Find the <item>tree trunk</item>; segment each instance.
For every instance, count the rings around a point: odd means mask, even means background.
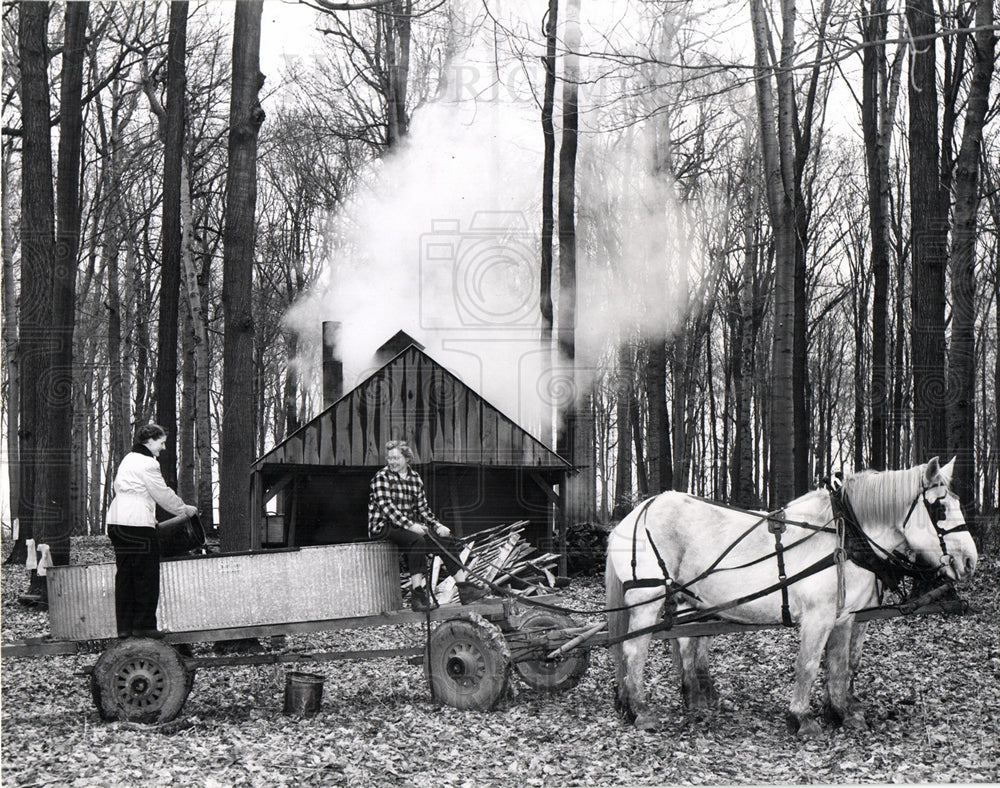
[[[897,234],[895,257],[896,290],[894,300],[896,320],[894,328],[893,349],[893,383],[892,404],[890,412],[891,420],[889,454],[889,470],[896,470],[901,468],[904,463],[902,434],[908,421],[904,415],[904,359],[906,343],[904,329],[906,256],[903,251],[904,244],[901,230]]]
[[[123,125],[119,94],[115,93],[112,98],[110,129],[105,127],[102,115],[98,113],[102,147],[107,151],[103,167],[105,210],[102,237],[102,257],[107,279],[107,295],[105,303],[107,310],[108,383],[110,392],[109,447],[108,463],[116,468],[130,444],[129,388],[124,382],[121,341],[122,333],[122,315],[120,270],[119,263],[125,218],[117,185],[121,182],[121,130]],[[127,109],[125,115],[131,115],[131,109]]]
[[[690,460],[686,429],[690,384],[687,374],[688,351],[687,330],[682,330],[671,340],[672,352],[670,360],[671,382],[671,396],[669,400],[669,410],[673,427],[670,437],[670,451],[668,455],[670,459],[669,465],[670,485],[663,489],[688,490],[688,469]],[[680,293],[686,293],[688,286],[686,272],[681,276]],[[666,472],[661,462],[661,475]]]
[[[559,307],[556,317],[556,345],[560,363],[564,363],[575,375],[576,275],[575,193],[578,117],[578,86],[579,74],[577,49],[579,45],[579,0],[568,0],[564,38],[566,48],[562,96],[562,109],[563,125],[558,166],[558,231],[559,265],[558,271]],[[574,401],[565,404],[566,412],[557,414],[557,450],[574,461],[571,455],[573,442],[572,436]]]
[[[283,397],[285,410],[283,428],[285,436],[290,435],[300,427],[297,408],[298,373],[291,362],[296,357],[298,346],[298,336],[296,332],[290,331],[285,335],[286,349],[286,356],[289,362],[286,366]]]
[[[664,339],[653,339],[648,342],[648,359],[646,369],[646,388],[648,404],[647,432],[648,438],[646,463],[648,472],[648,492],[656,494],[673,488],[673,471],[671,459],[671,437],[666,394],[666,348]]]
[[[1000,354],[996,354],[994,359],[993,374],[994,405],[993,410],[994,425],[993,436],[994,455],[997,459],[998,488],[1000,485]],[[995,304],[995,327],[998,337],[1000,337],[1000,236],[995,241],[994,267],[995,275],[994,288]],[[994,499],[991,503],[991,507],[1000,506],[1000,501]],[[994,214],[1000,217],[1000,209]],[[994,528],[1000,528],[999,524],[994,524]]]
[[[23,564],[26,558],[25,540],[19,529],[20,462],[19,457],[18,435],[20,430],[20,353],[18,345],[18,301],[14,270],[14,258],[16,246],[11,220],[11,190],[8,186],[13,145],[5,144],[3,153],[2,186],[0,196],[2,200],[0,240],[2,244],[2,322],[3,367],[6,372],[4,412],[6,417],[6,442],[9,501],[14,543],[6,560],[7,564]]]
[[[180,310],[181,353],[181,405],[177,424],[178,468],[177,493],[186,502],[194,501],[196,493],[196,453],[195,448],[197,371],[195,357],[195,347],[194,328],[189,309]]]
[[[212,446],[212,428],[211,395],[213,376],[211,372],[211,355],[208,340],[208,317],[209,285],[211,270],[212,254],[206,251],[203,256],[204,262],[197,280],[197,284],[201,316],[199,333],[204,339],[204,346],[198,348],[196,356],[200,369],[206,370],[199,375],[196,411],[197,417],[196,443],[198,454],[198,491],[197,504],[200,518],[206,531],[214,531],[214,512]]]
[[[633,395],[630,409],[631,425],[636,461],[636,482],[638,497],[643,500],[649,493],[649,478],[644,447],[640,402],[637,393],[633,387]]]
[[[384,89],[386,104],[386,140],[387,148],[392,149],[403,139],[408,129],[408,117],[406,107],[406,97],[409,65],[410,31],[412,12],[412,0],[389,0],[389,13],[380,10],[376,10],[384,51],[385,75]]]
[[[541,120],[544,143],[542,187],[542,215],[541,238],[540,282],[541,344],[546,351],[551,347],[553,324],[552,280],[553,260],[555,134],[553,120],[553,112],[556,77],[556,30],[558,10],[558,0],[550,0],[544,23],[546,38],[546,55],[543,61],[545,72],[544,96],[541,114]]]
[[[180,208],[185,129],[186,39],[188,4],[185,0],[174,0],[170,6],[168,43],[167,86],[165,121],[162,236],[162,263],[161,267],[156,382],[157,421],[166,429],[168,437],[166,446],[159,459],[164,479],[169,487],[177,487],[177,406],[179,297],[181,269],[181,231]]]
[[[575,191],[578,130],[579,47],[580,43],[579,14],[580,0],[568,0],[564,34],[566,50],[564,72],[562,117],[563,125],[559,157],[558,209],[559,259],[559,307],[556,316],[556,342],[560,363],[564,363],[573,375],[574,385],[570,400],[564,403],[565,412],[557,414],[558,434],[557,449],[581,471],[567,480],[566,515],[568,523],[588,522],[594,518],[596,492],[595,465],[593,453],[593,400],[590,381],[585,380],[577,366],[576,353],[577,265],[577,245],[575,219],[576,195]]]
[[[220,545],[224,552],[252,549],[250,507],[250,469],[255,445],[254,380],[254,333],[252,290],[255,226],[257,140],[264,113],[258,101],[258,93],[263,84],[259,61],[262,0],[240,0],[236,3],[233,45],[233,83],[230,113],[229,164],[226,181],[226,211],[224,235],[223,309],[225,329],[223,359],[223,410],[220,455]]]
[[[780,62],[777,72],[778,111],[776,131],[774,100],[771,83],[770,36],[762,0],[752,0],[750,5],[755,44],[755,83],[766,183],[767,201],[774,239],[774,309],[768,426],[770,448],[769,465],[770,505],[785,503],[795,497],[794,416],[793,373],[795,307],[796,245],[793,196],[794,92],[793,73],[795,4],[790,0],[781,0],[783,27]]]
[[[616,452],[616,478],[612,518],[622,519],[633,507],[632,479],[632,469],[631,410],[634,398],[634,351],[629,341],[622,339],[618,351],[618,378],[616,412],[617,443]]]
[[[51,384],[53,395],[49,412],[50,452],[46,467],[51,500],[59,520],[55,531],[44,536],[36,531],[36,540],[49,543],[53,562],[57,565],[68,564],[73,516],[72,496],[73,408],[73,338],[75,321],[77,256],[80,240],[80,200],[79,196],[82,142],[82,78],[89,2],[67,4],[65,12],[65,36],[61,77],[59,139],[56,191],[56,237],[54,268],[52,283],[53,323],[50,336],[55,340]]]
[[[948,426],[949,454],[957,457],[952,486],[959,498],[966,502],[968,512],[974,507],[977,487],[975,480],[975,407],[976,372],[975,361],[977,216],[979,204],[979,164],[982,146],[982,134],[994,65],[995,36],[993,30],[994,17],[992,0],[979,0],[976,5],[974,61],[972,78],[966,104],[963,136],[956,164],[954,184],[955,200],[951,263],[951,343],[948,361]]]
[[[47,508],[50,492],[42,469],[49,443],[48,393],[46,383],[49,372],[49,353],[48,333],[52,325],[52,271],[55,260],[54,215],[49,89],[47,77],[49,54],[47,43],[48,3],[25,3],[20,9],[18,41],[20,58],[23,143],[22,150],[21,230],[22,245],[19,312],[20,386],[20,529],[25,538],[44,539],[53,529],[51,509]],[[28,595],[40,599],[45,595],[45,583],[33,573]]]
[[[922,462],[947,452],[946,411],[945,271],[947,258],[949,196],[942,186],[939,159],[938,95],[934,35],[937,30],[933,0],[907,0],[906,13],[912,42],[909,87],[909,144],[912,266],[913,276],[911,295],[912,318],[913,438],[916,461]]]
[[[984,490],[984,510],[989,513],[997,511],[1000,482],[1000,354],[993,353],[992,369],[988,369],[987,363],[984,361],[983,373],[984,377],[989,373],[992,380],[993,398],[986,397],[986,382],[983,383],[983,398],[984,416],[982,430],[990,446],[991,470],[988,488],[991,492],[988,498]],[[986,160],[982,175],[984,182],[983,190],[994,226],[1000,226],[1000,184],[995,177],[997,165]],[[1000,234],[994,234],[989,269],[993,271],[992,296],[994,306],[994,325],[995,336],[1000,337]],[[992,430],[988,430],[986,425],[992,423]],[[985,415],[988,408],[990,418]]]
[[[866,12],[862,3],[862,27],[863,39],[867,45],[863,52],[862,103],[862,128],[865,150],[873,290],[872,319],[871,426],[870,468],[878,470],[886,469],[887,387],[886,325],[888,310],[889,255],[888,198],[888,140],[886,135],[891,132],[891,124],[886,125],[886,58],[884,41],[886,34],[886,0],[872,0],[870,12]]]
[[[182,159],[180,201],[181,237],[181,267],[186,304],[187,326],[188,331],[187,350],[190,354],[187,364],[191,369],[186,371],[183,396],[191,404],[189,461],[190,469],[190,492],[180,494],[185,501],[194,501],[196,497],[195,479],[199,479],[205,471],[201,454],[203,450],[199,432],[207,429],[210,404],[209,389],[212,373],[210,363],[207,323],[202,300],[202,292],[194,251],[194,224],[192,215],[190,171],[186,156]],[[211,522],[211,506],[205,511],[199,494],[197,502],[203,521]],[[209,463],[209,483],[211,475]]]
[[[747,187],[746,196],[747,214],[744,224],[744,249],[740,283],[739,312],[734,319],[738,326],[737,338],[734,342],[732,365],[735,406],[734,441],[731,480],[733,503],[738,506],[755,507],[759,504],[754,474],[755,443],[752,429],[754,350],[756,342],[755,293],[754,271],[758,253],[759,240],[755,229],[758,225],[758,196],[750,178],[746,178]]]
[[[718,420],[716,396],[714,383],[711,335],[705,337],[706,371],[706,384],[709,406],[709,430],[711,434],[711,451],[712,455],[711,470],[711,493],[714,498],[722,501],[725,497],[725,485],[724,480],[726,472],[724,454],[720,449],[720,445],[718,433]],[[720,455],[724,455],[721,464],[719,459]]]

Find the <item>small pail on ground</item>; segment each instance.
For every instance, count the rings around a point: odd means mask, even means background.
[[[206,537],[203,527],[197,514],[190,517],[182,515],[157,523],[156,529],[160,555],[167,558],[182,555],[205,545]]]
[[[324,676],[315,674],[293,671],[287,673],[284,700],[284,714],[291,715],[311,716],[319,711],[322,695]]]

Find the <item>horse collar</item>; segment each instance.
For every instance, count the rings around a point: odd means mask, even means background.
[[[860,567],[873,573],[886,586],[897,591],[904,575],[913,571],[914,567],[910,566],[903,568],[885,549],[873,542],[864,531],[849,500],[845,488],[830,491],[831,504],[835,518],[842,522],[844,531],[844,546],[848,559]],[[886,555],[885,559],[876,552],[876,548]]]

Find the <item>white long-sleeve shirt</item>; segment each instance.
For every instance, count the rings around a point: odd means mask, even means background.
[[[111,524],[147,527],[156,527],[155,508],[156,504],[176,515],[185,514],[185,503],[164,481],[159,464],[155,458],[136,452],[130,452],[123,459],[118,469],[114,482],[115,496],[108,509],[107,522]]]

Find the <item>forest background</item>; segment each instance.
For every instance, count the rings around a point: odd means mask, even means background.
[[[776,506],[841,470],[904,468],[935,456],[958,457],[955,485],[984,550],[996,549],[1000,454],[1000,137],[997,132],[996,27],[991,2],[703,2],[676,0],[510,4],[484,0],[269,3],[5,3],[3,7],[3,405],[4,527],[52,543],[56,562],[68,560],[69,535],[102,533],[110,481],[136,425],[153,420],[176,427],[162,462],[166,478],[218,528],[224,549],[246,549],[249,463],[320,411],[322,321],[339,321],[346,388],[370,373],[373,350],[400,328],[423,342],[432,356],[580,467],[568,520],[610,522],[648,495],[673,487],[744,506]]]

